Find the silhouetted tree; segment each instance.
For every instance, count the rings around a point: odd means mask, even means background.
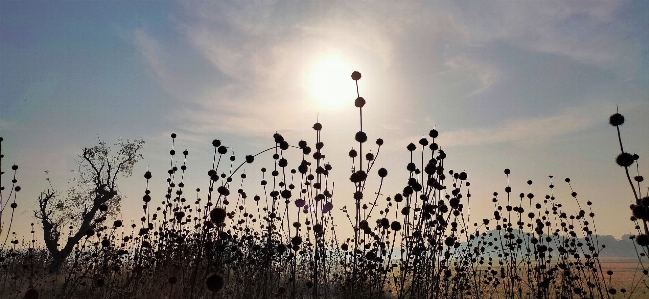
[[[37,218],[41,219],[45,244],[53,259],[49,269],[59,271],[67,258],[82,238],[94,235],[98,225],[119,210],[120,198],[117,185],[117,178],[121,176],[127,177],[132,174],[133,166],[143,157],[140,151],[144,143],[144,140],[120,141],[116,144],[120,148],[115,155],[111,155],[110,147],[100,140],[98,145],[91,148],[84,148],[80,155],[79,168],[79,177],[76,181],[77,185],[69,190],[66,196],[61,195],[51,188],[42,192],[38,199],[39,208],[35,213]],[[70,227],[70,234],[64,244],[60,243],[61,231],[67,227]]]

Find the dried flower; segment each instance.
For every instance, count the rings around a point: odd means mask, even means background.
[[[618,113],[614,113],[616,114],[611,115],[609,119],[609,123],[613,126],[619,126],[623,124],[625,120],[624,116]]]
[[[355,81],[357,81],[361,79],[361,73],[357,71],[355,71],[351,74],[351,78]]]

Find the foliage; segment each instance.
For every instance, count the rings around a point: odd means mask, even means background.
[[[94,232],[95,228],[105,221],[119,209],[120,198],[116,182],[119,176],[127,177],[131,175],[133,167],[142,157],[140,151],[144,143],[143,139],[130,142],[118,141],[119,149],[116,156],[110,156],[110,148],[101,140],[98,145],[91,148],[84,148],[80,156],[78,185],[69,190],[67,196],[63,197],[53,190],[47,189],[38,197],[39,209],[34,214],[42,222],[45,245],[53,258],[51,270],[59,271],[62,264],[84,236],[91,236]],[[72,231],[61,249],[59,244],[62,231],[66,226]],[[76,232],[72,233],[75,228]]]

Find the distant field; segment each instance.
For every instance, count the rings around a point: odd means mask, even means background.
[[[602,270],[605,272],[609,270],[613,271],[611,278],[612,285],[616,288],[619,294],[620,289],[624,288],[628,291],[634,290],[634,295],[630,298],[649,298],[649,288],[648,290],[649,281],[648,277],[642,274],[642,268],[638,263],[638,258],[625,258],[603,257],[600,259],[602,266]],[[645,265],[645,267],[649,267],[649,265]]]

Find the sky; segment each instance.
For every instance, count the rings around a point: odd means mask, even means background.
[[[332,180],[337,182],[333,201],[336,209],[352,203],[353,184],[347,179],[352,165],[346,153],[355,146],[354,135],[359,129],[358,110],[353,105],[357,89],[350,77],[353,70],[363,73],[358,92],[368,101],[363,110],[363,129],[371,139],[385,139],[376,165],[390,171],[382,194],[396,194],[406,182],[407,144],[418,140],[434,127],[441,133],[437,141],[447,154],[447,167],[470,174],[473,220],[492,214],[492,192],[503,192],[508,182],[502,170],[511,169],[510,183],[514,193],[530,191],[527,180],[533,180],[532,191],[538,195],[549,193],[549,176],[554,176],[555,194],[567,207],[575,204],[563,179],[569,177],[580,202],[593,201],[597,233],[618,236],[633,232],[629,206],[634,198],[622,169],[614,163],[619,150],[615,130],[607,120],[617,109],[627,118],[621,133],[627,151],[640,155],[639,172],[649,177],[649,24],[649,1],[107,1],[0,1],[0,134],[3,138],[3,171],[10,175],[9,165],[18,164],[19,193],[13,231],[28,236],[39,193],[48,188],[45,170],[57,191],[73,187],[79,152],[101,140],[113,145],[119,139],[145,139],[144,160],[136,164],[133,177],[119,180],[120,192],[125,196],[120,217],[126,220],[140,218],[146,168],[153,172],[152,191],[164,194],[172,132],[178,133],[175,149],[189,149],[187,186],[207,189],[213,139],[221,139],[240,159],[274,145],[272,135],[278,131],[293,145],[302,139],[315,143],[314,122],[321,122],[327,160],[333,165]],[[273,161],[268,155],[246,168],[246,173],[255,173]],[[11,176],[4,175],[3,185],[10,184]]]

